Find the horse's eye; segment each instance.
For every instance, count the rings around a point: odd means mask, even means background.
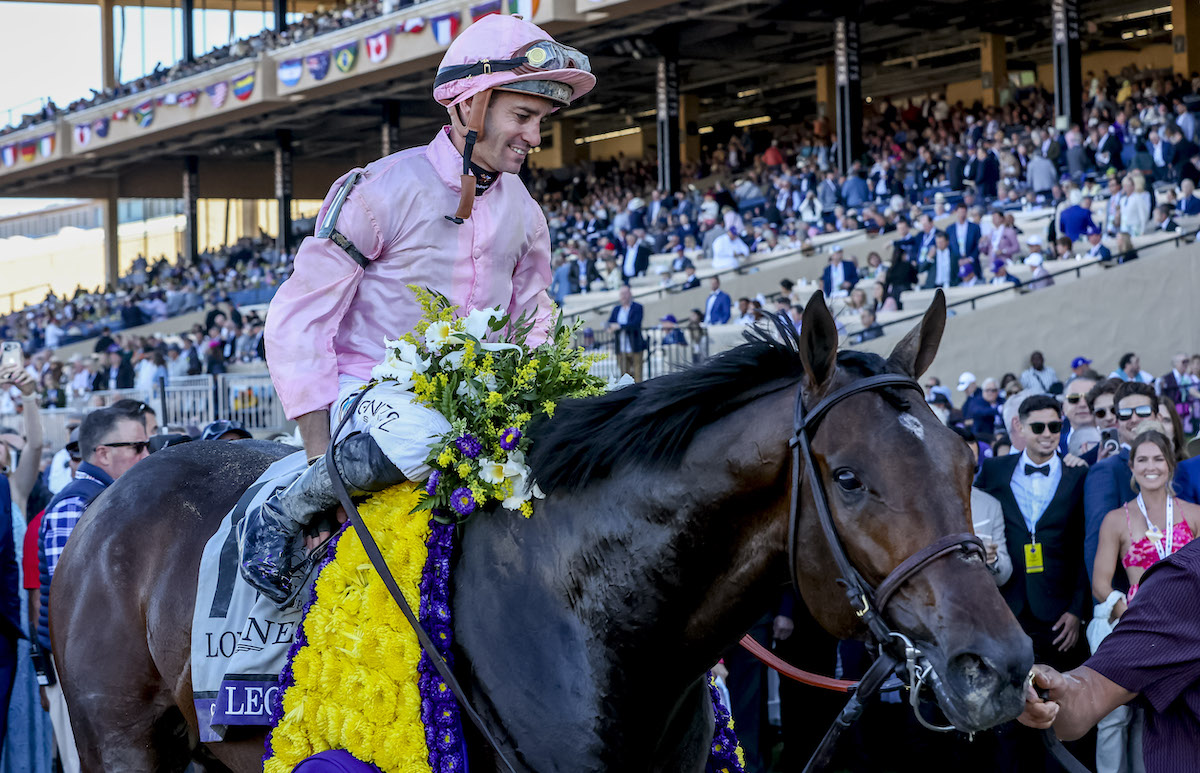
[[[847,469],[840,469],[834,473],[834,479],[841,488],[846,491],[854,491],[863,488],[863,484],[851,470]]]

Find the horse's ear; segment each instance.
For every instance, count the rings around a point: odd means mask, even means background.
[[[831,377],[836,365],[838,334],[833,318],[825,302],[823,294],[819,291],[814,293],[804,310],[801,323],[799,355],[808,379],[810,389],[817,389]]]
[[[919,378],[932,363],[936,355],[945,328],[946,316],[946,304],[943,292],[939,287],[921,322],[915,327],[898,343],[887,359],[890,365],[914,378]]]

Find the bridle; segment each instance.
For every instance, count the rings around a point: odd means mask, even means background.
[[[967,532],[945,535],[908,557],[892,570],[877,587],[872,587],[848,558],[834,522],[827,495],[812,452],[812,441],[821,421],[833,407],[854,395],[891,388],[911,390],[924,394],[921,385],[912,378],[894,374],[879,374],[857,380],[830,393],[810,409],[805,409],[803,385],[797,387],[793,435],[789,442],[792,451],[791,492],[788,532],[788,559],[790,576],[795,588],[800,589],[797,567],[802,467],[813,498],[819,523],[839,574],[837,581],[843,588],[850,606],[868,630],[880,654],[853,691],[849,701],[828,731],[806,767],[805,772],[822,770],[831,758],[838,735],[861,715],[864,702],[877,692],[890,675],[902,664],[907,675],[911,701],[918,720],[929,729],[946,731],[954,728],[934,726],[923,718],[918,708],[918,695],[921,684],[939,679],[927,659],[910,639],[890,626],[885,616],[888,603],[909,580],[940,559],[952,555],[970,556],[973,552],[983,559],[986,553],[980,538]]]

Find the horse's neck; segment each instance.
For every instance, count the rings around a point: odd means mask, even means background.
[[[682,739],[711,732],[711,718],[695,713],[697,686],[724,650],[765,611],[784,576],[780,559],[786,525],[778,510],[785,502],[781,488],[736,494],[735,480],[746,473],[736,462],[701,469],[686,460],[681,470],[664,473],[643,472],[599,483],[580,492],[548,498],[532,519],[483,520],[466,529],[463,558],[456,572],[455,612],[459,643],[470,659],[477,688],[486,694],[500,723],[538,770],[557,770],[554,760],[573,760],[570,769],[647,769],[646,761],[679,751],[664,736]],[[753,458],[750,449],[722,447],[720,459]]]

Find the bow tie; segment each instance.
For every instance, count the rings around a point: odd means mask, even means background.
[[[1050,464],[1038,467],[1026,463],[1024,470],[1026,476],[1030,476],[1034,474],[1041,474],[1047,477],[1050,475]]]

